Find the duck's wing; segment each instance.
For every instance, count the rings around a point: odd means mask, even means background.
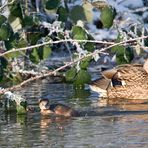
[[[99,78],[101,79],[97,79],[91,82],[90,85],[93,86],[101,88],[99,89],[107,90],[108,86],[109,88],[111,84],[111,80],[103,78]]]
[[[103,78],[101,78],[96,80],[95,80],[91,82],[89,86],[91,90],[96,92],[100,94],[101,97],[107,97],[107,90],[111,85],[111,80]]]
[[[116,74],[117,70],[118,69],[115,68],[107,70],[101,72],[102,76],[107,79],[112,79],[115,74]]]

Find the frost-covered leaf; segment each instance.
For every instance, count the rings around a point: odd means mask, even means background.
[[[100,58],[99,53],[97,53],[93,55],[94,60],[97,62],[99,58]]]
[[[138,43],[135,47],[135,51],[137,55],[140,55],[141,51],[141,48],[139,44]]]
[[[4,97],[5,103],[4,101],[6,111],[17,111],[17,114],[22,114],[26,113],[26,109],[28,104],[27,103],[27,102],[22,96],[18,94],[14,94],[14,93],[8,91],[8,93],[7,91],[4,95]]]
[[[87,22],[92,22],[93,18],[93,10],[92,12],[93,7],[91,3],[87,1],[85,1],[85,3],[83,5],[84,12]]]

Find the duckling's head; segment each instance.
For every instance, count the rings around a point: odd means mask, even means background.
[[[47,99],[43,99],[39,100],[39,106],[41,110],[45,110],[49,108],[49,100]]]

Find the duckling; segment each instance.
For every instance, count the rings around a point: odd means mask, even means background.
[[[49,100],[47,99],[42,99],[39,101],[39,105],[41,114],[45,115],[52,114],[59,115],[67,117],[76,116],[78,115],[78,112],[74,110],[68,106],[67,106],[63,104],[58,103],[56,104],[49,104]]]
[[[115,99],[119,98],[126,99],[136,99],[135,103],[136,102],[140,102],[141,103],[146,101],[147,103],[148,99],[148,58],[143,65],[139,64],[125,64],[117,67],[113,69],[102,72],[102,78],[91,82],[90,87],[92,90],[97,92],[103,96],[100,96],[104,98]]]

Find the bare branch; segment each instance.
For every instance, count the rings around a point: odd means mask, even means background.
[[[66,42],[88,42],[95,43],[104,44],[111,45],[115,43],[113,42],[100,41],[94,40],[76,40],[68,39],[66,40],[52,41],[45,42],[40,44],[35,45],[26,47],[15,49],[10,50],[0,54],[0,56],[4,56],[10,53],[21,51],[24,51],[30,49],[39,47],[50,44],[56,44],[64,42],[68,43]]]

